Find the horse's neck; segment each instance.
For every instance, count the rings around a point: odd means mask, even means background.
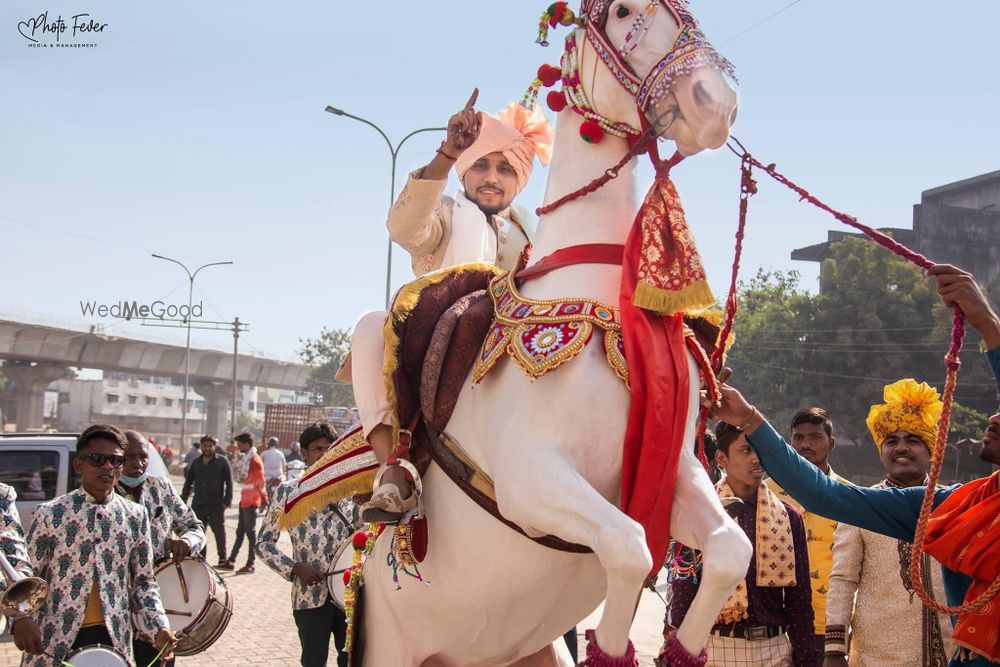
[[[561,248],[582,244],[599,243],[624,244],[638,207],[635,194],[635,159],[621,169],[619,175],[597,190],[570,201],[540,218],[530,257],[535,262]],[[622,159],[628,150],[627,141],[609,134],[598,144],[589,144],[579,136],[580,117],[568,109],[559,114],[555,134],[554,148],[544,200],[548,204],[589,184]],[[580,265],[559,270],[526,284],[526,292],[539,298],[566,296],[587,296],[615,304],[621,268],[605,265]]]

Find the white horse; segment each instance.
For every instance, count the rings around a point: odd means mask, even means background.
[[[601,345],[592,341],[572,362],[533,381],[507,358],[475,387],[468,380],[446,430],[493,479],[500,512],[533,536],[548,534],[591,548],[594,554],[569,553],[545,548],[510,529],[475,504],[433,464],[424,477],[424,502],[429,525],[429,551],[419,567],[429,586],[401,575],[402,590],[397,590],[385,565],[389,539],[383,535],[365,568],[365,667],[467,667],[503,665],[567,665],[568,657],[555,641],[605,601],[595,639],[607,656],[624,656],[641,584],[653,565],[642,527],[619,509],[623,441],[630,397],[622,381],[610,370]],[[689,655],[699,655],[721,606],[746,572],[751,553],[750,542],[724,511],[708,477],[688,445],[681,455],[671,515],[671,535],[704,553],[700,590],[676,636]],[[637,210],[633,159],[614,181],[541,217],[532,255],[536,260],[564,247],[586,243],[624,243]],[[717,69],[702,66],[675,81],[671,93],[656,106],[680,109],[666,135],[687,156],[725,143],[736,105],[735,94]],[[591,182],[624,157],[629,149],[626,140],[608,134],[600,144],[587,144],[578,136],[582,118],[568,109],[560,113],[545,199],[549,203]],[[623,58],[640,80],[672,49],[679,34],[678,21],[667,0],[608,0],[605,39],[622,53],[635,18],[647,11],[645,37]],[[612,265],[577,265],[555,271],[524,285],[523,295],[537,299],[583,297],[617,305],[622,269]],[[583,36],[576,42],[579,67],[589,105],[607,119],[640,127],[636,101],[616,80]],[[691,359],[686,444],[694,441],[699,389],[695,364]]]

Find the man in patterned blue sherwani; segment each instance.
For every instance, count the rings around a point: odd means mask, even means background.
[[[15,644],[26,653],[22,667],[58,667],[75,649],[99,643],[112,647],[133,663],[133,618],[146,636],[153,637],[157,650],[163,649],[163,657],[169,658],[174,642],[153,572],[153,558],[147,509],[114,493],[125,459],[126,437],[116,426],[101,424],[86,429],[78,440],[74,466],[81,479],[81,488],[37,506],[27,537],[28,554],[35,572],[49,584],[49,597],[37,613],[14,624]]]
[[[206,542],[206,535],[203,527],[191,508],[184,503],[168,479],[148,475],[149,443],[145,436],[135,430],[126,430],[124,434],[128,442],[125,452],[126,461],[121,474],[117,490],[123,496],[144,506],[149,514],[152,549],[154,564],[171,557],[178,563],[190,554],[198,554],[203,550]],[[133,647],[136,664],[145,667],[156,657],[157,651],[149,640],[136,628]],[[172,667],[173,659],[164,663],[164,667]]]
[[[353,535],[353,504],[348,500],[342,500],[327,506],[291,530],[292,556],[285,554],[277,546],[279,536],[278,519],[289,493],[296,487],[297,481],[288,481],[277,488],[257,541],[257,552],[264,562],[283,577],[293,582],[292,591],[293,616],[297,626],[302,649],[301,660],[302,667],[321,667],[327,664],[330,635],[334,636],[338,667],[347,667],[347,656],[343,651],[346,635],[346,618],[343,610],[331,602],[326,576],[334,569],[334,553],[339,543]],[[318,422],[306,427],[299,439],[306,466],[312,466],[337,438],[333,428],[325,422]]]
[[[0,549],[12,567],[20,574],[27,577],[34,576],[27,554],[25,540],[16,505],[16,492],[12,487],[6,484],[0,483]],[[7,591],[8,585],[6,578],[0,576],[0,595]],[[25,616],[11,615],[10,619],[13,624]]]

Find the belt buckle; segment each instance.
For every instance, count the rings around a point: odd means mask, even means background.
[[[746,629],[746,640],[753,641],[763,640],[768,638],[768,626],[752,626]]]

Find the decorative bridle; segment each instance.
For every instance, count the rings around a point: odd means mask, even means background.
[[[531,108],[536,103],[540,88],[562,83],[562,90],[552,90],[547,97],[547,104],[556,113],[568,107],[585,119],[580,128],[581,138],[590,143],[597,143],[608,133],[628,140],[630,149],[619,164],[611,168],[601,177],[573,193],[536,210],[539,215],[551,212],[566,202],[594,191],[616,176],[623,165],[638,155],[648,152],[658,173],[663,173],[663,164],[655,154],[657,128],[648,124],[646,111],[668,94],[677,79],[700,67],[712,66],[735,80],[733,66],[712,47],[688,10],[685,0],[651,0],[635,19],[620,50],[612,45],[605,31],[607,15],[613,0],[583,0],[580,16],[576,16],[564,1],[555,3],[542,14],[537,42],[546,47],[549,28],[560,24],[578,26],[566,38],[559,68],[542,64],[522,103]],[[634,99],[642,127],[637,128],[625,122],[615,121],[602,115],[589,100],[581,77],[579,57],[581,37],[586,39],[615,80]],[[661,10],[668,11],[679,27],[673,39],[671,48],[643,78],[639,77],[627,61],[627,56],[635,50],[647,33],[654,17]],[[668,110],[672,115],[667,127],[680,115],[675,105]]]

